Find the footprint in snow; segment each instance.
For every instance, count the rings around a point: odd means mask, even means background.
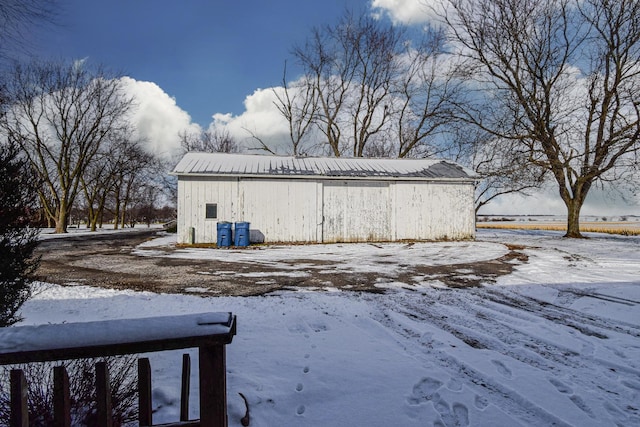
[[[570,395],[569,398],[574,405],[585,413],[592,418],[595,418],[595,415],[589,406],[580,396],[573,394],[573,390],[570,386],[559,380],[554,378],[549,378],[548,380],[559,392],[563,394]]]
[[[433,403],[434,407],[438,413],[442,415],[442,416],[446,416],[450,415],[450,409],[448,403],[440,397],[440,395],[436,393],[434,396]]]
[[[436,379],[428,377],[424,377],[419,382],[414,385],[413,390],[412,396],[408,399],[408,403],[414,405],[419,404],[424,401],[428,401],[432,400],[437,393],[436,392],[443,384],[442,382]]]
[[[624,411],[607,400],[603,405],[607,412],[612,416],[612,420],[615,425],[627,426],[628,425],[637,425],[637,418],[629,415]]]
[[[477,395],[476,395],[474,400],[474,404],[476,408],[480,410],[484,410],[489,404],[489,400],[484,397]]]
[[[581,410],[586,413],[589,417],[594,418],[595,418],[595,415],[591,409],[591,408],[581,397],[576,395],[572,395],[571,397],[570,395],[570,400]]]
[[[449,390],[458,392],[462,390],[462,385],[461,381],[456,378],[451,378],[447,385],[447,387]]]
[[[324,332],[329,330],[329,328],[326,324],[322,323],[312,323],[314,324],[309,324],[309,326],[313,331],[317,333],[320,332]]]
[[[554,378],[549,378],[548,380],[560,393],[565,394],[570,394],[574,393],[572,388],[561,381]]]
[[[492,360],[491,362],[493,363],[497,370],[499,374],[508,379],[512,378],[512,372],[506,365],[501,362],[497,360]]]
[[[288,329],[290,333],[299,334],[304,334],[309,332],[309,331],[306,325],[299,323],[292,323],[288,328]]]
[[[438,398],[434,398],[434,407],[440,415],[441,419],[435,422],[434,427],[439,425],[449,427],[465,427],[469,426],[469,412],[467,407],[463,404],[455,402],[450,408],[449,404],[438,396]]]
[[[453,425],[464,427],[469,426],[469,413],[468,408],[464,405],[460,403],[454,403],[452,408],[454,417],[455,424]]]
[[[613,352],[614,354],[622,359],[627,359],[627,355],[622,351],[618,348],[610,346],[605,346],[605,348]]]
[[[580,354],[584,356],[592,356],[595,352],[595,345],[590,342],[584,342],[580,351]]]

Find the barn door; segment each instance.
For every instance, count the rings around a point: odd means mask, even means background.
[[[390,226],[392,206],[390,200],[389,184],[384,182],[360,181],[326,181],[324,185],[323,198],[323,242],[332,242],[385,241],[391,240]]]

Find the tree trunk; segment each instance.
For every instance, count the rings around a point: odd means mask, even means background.
[[[121,203],[120,196],[120,189],[119,184],[115,186],[114,199],[114,203],[115,207],[114,216],[114,230],[117,230],[119,226],[120,216]]]
[[[68,217],[68,213],[66,207],[61,205],[57,216],[55,219],[55,233],[66,233],[67,231]]]
[[[575,197],[564,202],[567,207],[568,216],[567,214],[567,231],[564,237],[575,238],[584,238],[580,232],[580,213],[582,206],[581,198]]]
[[[90,225],[90,231],[95,232],[97,229],[98,213],[95,209],[91,208],[89,211]]]
[[[114,221],[114,230],[116,230],[119,228],[120,214],[120,204],[121,204],[120,200],[117,200],[115,204]]]

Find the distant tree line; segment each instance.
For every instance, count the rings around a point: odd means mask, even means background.
[[[82,219],[92,231],[102,227],[107,217],[116,229],[136,221],[147,220],[157,215],[153,210],[160,199],[164,184],[160,178],[166,173],[166,164],[143,149],[144,142],[138,138],[130,120],[132,110],[135,106],[134,101],[124,93],[120,79],[101,68],[80,62],[59,62],[34,61],[27,64],[17,64],[12,67],[5,82],[7,98],[6,108],[0,120],[0,126],[6,142],[19,148],[30,169],[39,179],[40,184],[37,190],[40,206],[39,223],[55,227],[57,233],[66,233],[73,212],[83,211]],[[141,218],[132,214],[139,211],[146,205],[148,214]]]

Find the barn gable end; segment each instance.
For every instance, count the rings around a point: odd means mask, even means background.
[[[217,223],[222,221],[235,222],[249,222],[251,240],[255,242],[311,242],[315,243],[413,240],[468,239],[475,237],[474,178],[472,173],[456,164],[442,160],[424,159],[380,159],[308,158],[212,153],[187,153],[171,173],[178,177],[178,243],[215,243],[217,239]]]

